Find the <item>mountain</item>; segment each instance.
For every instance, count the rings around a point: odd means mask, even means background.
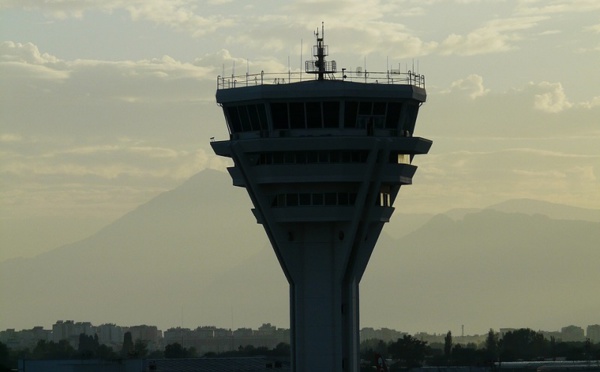
[[[257,224],[250,210],[251,205],[244,189],[232,187],[228,175],[214,171],[203,171],[172,191],[164,193],[144,204],[88,238],[29,259],[15,259],[0,264],[2,301],[0,322],[6,327],[31,326],[38,324],[51,324],[58,319],[85,319],[97,322],[149,323],[172,324],[177,315],[199,296],[202,290],[216,275],[248,259],[268,243],[261,226]]]
[[[549,202],[529,199],[513,199],[487,207],[487,208],[510,213],[541,214],[556,219],[590,221],[600,222],[600,210],[583,208],[563,205]]]
[[[538,214],[508,213],[487,209],[469,214],[459,221],[445,215],[438,215],[419,229],[394,242],[395,246],[379,245],[361,285],[363,322],[378,325],[393,325],[399,328],[444,330],[452,325],[457,333],[461,324],[481,332],[492,327],[527,327],[554,330],[570,324],[584,326],[600,322],[600,298],[597,294],[600,281],[600,222],[554,219]]]
[[[99,324],[109,322],[122,325],[153,324],[164,330],[176,326],[215,325],[225,327],[256,327],[267,321],[284,328],[289,325],[287,284],[262,228],[253,218],[249,199],[244,189],[232,187],[228,174],[207,170],[199,173],[174,190],[161,194],[88,238],[29,259],[16,259],[0,263],[0,328],[30,328],[36,325],[47,326],[62,318]],[[408,331],[446,331],[454,325],[456,333],[463,323],[468,332],[484,332],[491,327],[524,327],[556,329],[569,324],[586,325],[600,322],[600,297],[595,294],[600,280],[599,222],[546,217],[540,213],[515,213],[491,209],[468,211],[460,218],[437,216],[397,214],[384,230],[361,284],[361,322],[364,326],[387,327]]]

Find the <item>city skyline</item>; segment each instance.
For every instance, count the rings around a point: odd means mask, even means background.
[[[170,330],[226,330],[230,331],[241,330],[268,330],[289,331],[289,328],[276,325],[269,322],[254,326],[242,326],[234,328],[208,324],[184,327],[181,325],[173,325],[163,330],[155,325],[151,324],[143,324],[121,325],[114,322],[108,322],[95,325],[91,322],[68,319],[56,320],[48,329],[43,325],[38,325],[27,328],[20,329],[10,328],[0,330],[0,332],[13,331],[17,332],[37,330],[41,329],[51,332],[58,330],[64,325],[69,325],[74,329],[79,330],[83,333],[90,332],[105,326],[112,326],[124,329],[123,333],[134,328],[139,332],[143,332],[143,329],[153,329],[161,333]],[[550,333],[559,333],[564,332],[573,333],[573,330],[582,330],[585,338],[589,338],[588,332],[599,336],[598,342],[600,342],[600,334],[597,333],[600,329],[600,324],[590,324],[586,325],[576,324],[568,324],[554,330],[546,329],[534,329],[526,327],[521,328],[507,327],[501,327],[497,329],[491,328],[484,332],[480,333],[465,333],[463,324],[459,333],[450,329],[435,332],[421,331],[409,332],[392,328],[384,327],[360,327],[361,332],[388,332],[401,334],[443,336],[450,332],[456,337],[485,336],[489,330],[499,333],[520,329],[531,329],[537,332]],[[364,339],[372,338],[371,336]]]

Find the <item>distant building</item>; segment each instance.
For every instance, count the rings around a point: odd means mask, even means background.
[[[570,326],[566,326],[561,329],[562,341],[567,342],[579,341],[583,341],[585,340],[583,328],[577,326],[571,325]]]
[[[93,335],[95,334],[95,329],[90,322],[75,322],[72,320],[65,320],[67,321],[58,320],[52,327],[52,341],[57,342],[63,340],[67,340],[73,348],[78,348],[79,338],[80,334]]]
[[[161,345],[162,335],[162,331],[158,330],[156,326],[142,325],[137,326],[125,327],[123,332],[130,332],[132,336],[133,341],[139,340],[147,342],[147,346],[149,351],[153,351],[159,349]]]
[[[19,342],[20,343],[17,331],[14,330],[16,329],[6,329],[5,331],[1,331],[0,334],[0,342],[5,343],[3,344],[7,345],[10,349],[17,350],[20,348]]]
[[[178,343],[185,348],[189,348],[193,347],[199,355],[211,352],[217,353],[236,350],[242,347],[248,346],[273,348],[282,342],[289,343],[290,339],[289,329],[278,328],[269,323],[261,325],[258,330],[254,330],[247,328],[243,328],[233,331],[227,329],[211,326],[199,327],[194,330],[186,328],[170,328],[164,332],[163,345]]]
[[[96,333],[98,336],[100,344],[111,346],[114,348],[120,348],[123,342],[124,333],[122,327],[118,326],[114,324],[103,324],[96,327]]]
[[[544,337],[545,339],[550,340],[553,338],[556,340],[562,340],[563,338],[562,333],[559,331],[539,331]]]
[[[24,330],[20,331],[20,342],[22,346],[28,348],[33,349],[37,343],[41,340],[46,341],[50,341],[52,334],[50,330],[44,330],[42,326],[37,326],[29,330]]]
[[[381,340],[385,342],[394,341],[406,334],[406,333],[386,328],[376,329],[369,327],[365,327],[360,330],[360,340],[362,341],[372,339],[376,339]]]
[[[588,325],[586,331],[586,336],[591,342],[596,343],[600,342],[600,325],[596,324],[594,325]]]
[[[515,328],[500,328],[499,332],[500,336],[500,338],[505,337],[503,336],[509,332],[512,332],[518,330]]]

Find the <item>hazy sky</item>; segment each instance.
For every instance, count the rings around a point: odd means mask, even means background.
[[[341,67],[384,71],[388,65],[412,68],[413,61],[427,80],[428,102],[421,108],[416,134],[435,141],[430,154],[414,159],[419,168],[412,186],[402,189],[397,206],[403,212],[435,213],[458,207],[482,207],[508,199],[524,197],[600,209],[600,2],[596,0],[486,0],[352,1],[310,0],[295,1],[93,0],[0,0],[0,176],[1,260],[19,256],[30,256],[85,236],[206,167],[223,170],[227,163],[211,153],[209,138],[225,139],[227,135],[221,113],[214,100],[216,76],[223,73],[277,72],[300,69],[301,52],[306,60],[314,42],[313,32],[324,22],[330,57]]]

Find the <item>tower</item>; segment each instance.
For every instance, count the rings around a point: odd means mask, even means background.
[[[382,73],[362,71],[337,73],[336,61],[326,61],[328,48],[324,43],[324,28],[320,32],[316,32],[317,44],[312,48],[315,60],[306,62],[305,71],[316,78],[302,81],[302,74],[265,74],[218,77],[216,99],[223,110],[230,135],[229,140],[212,141],[211,146],[217,155],[233,158],[234,166],[228,169],[235,186],[246,188],[254,206],[253,211],[258,223],[263,225],[290,286],[292,369],[297,372],[320,371],[359,371],[359,283],[383,226],[390,218],[394,210],[392,206],[401,186],[410,184],[417,167],[412,164],[414,155],[427,153],[432,143],[426,139],[412,136],[419,108],[426,98],[423,76],[411,72],[389,71]]]

